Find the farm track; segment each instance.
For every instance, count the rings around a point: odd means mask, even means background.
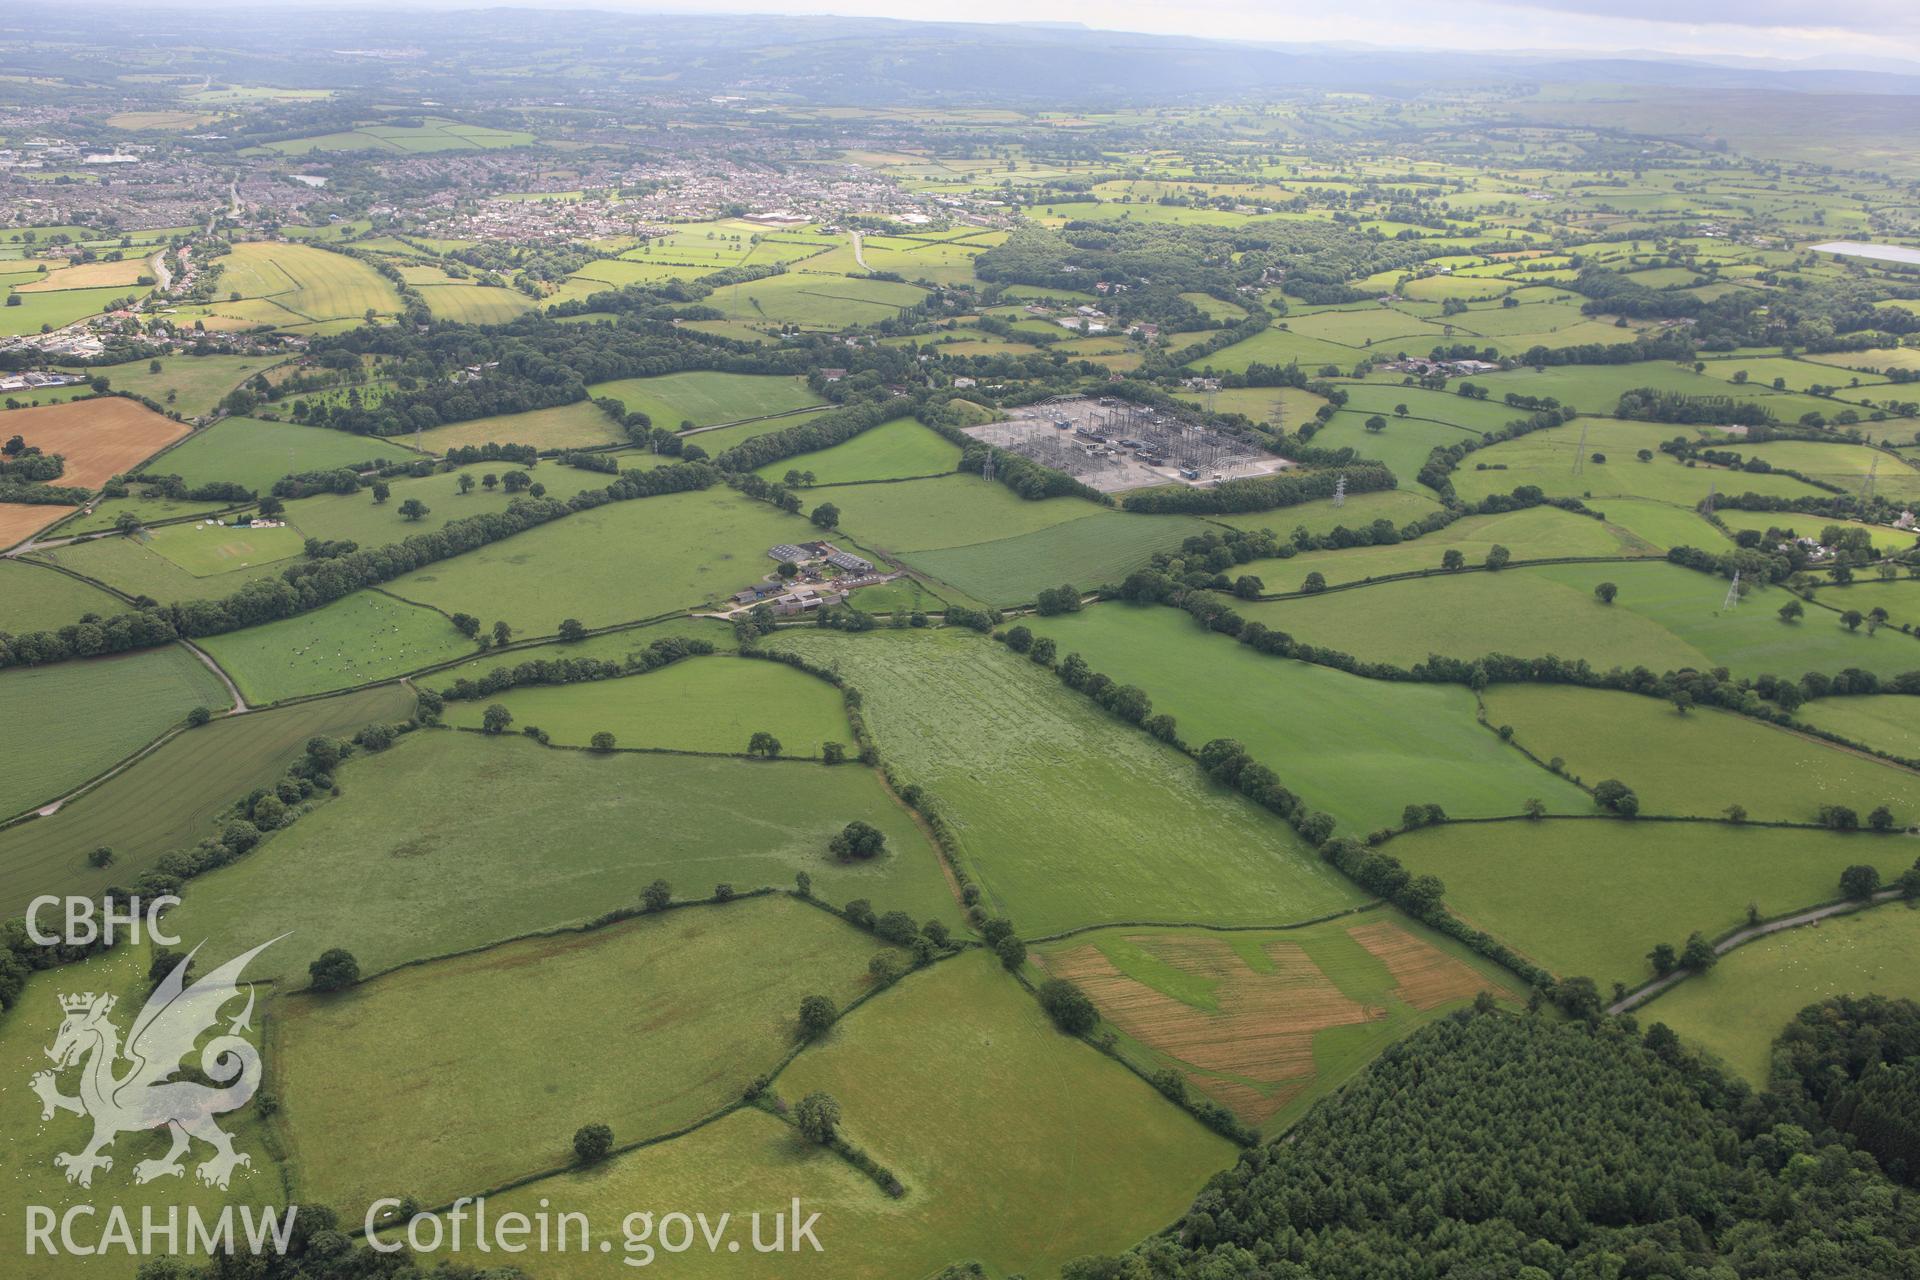
[[[1818,922],[1835,916],[1849,914],[1892,902],[1900,898],[1900,889],[1882,889],[1866,901],[1852,899],[1802,911],[1782,918],[1744,927],[1713,945],[1716,956],[1722,956],[1740,946],[1772,934]],[[1691,969],[1679,968],[1608,1006],[1607,1013],[1618,1015],[1646,1004],[1693,974]]]

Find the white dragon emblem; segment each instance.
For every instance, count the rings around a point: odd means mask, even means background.
[[[60,997],[65,1016],[53,1045],[46,1052],[56,1067],[34,1074],[30,1085],[41,1100],[43,1121],[64,1110],[93,1119],[92,1139],[80,1152],[55,1154],[54,1161],[70,1182],[89,1188],[95,1170],[111,1171],[113,1160],[102,1152],[118,1134],[167,1127],[173,1145],[163,1158],[139,1161],[133,1169],[136,1184],[184,1174],[182,1159],[195,1138],[214,1147],[214,1155],[195,1169],[200,1182],[225,1190],[236,1167],[251,1166],[250,1157],[237,1151],[214,1117],[240,1109],[254,1096],[262,1077],[260,1052],[239,1033],[249,1030],[254,1001],[251,984],[246,988],[247,1007],[201,1050],[200,1069],[214,1086],[173,1078],[204,1032],[215,1026],[226,1003],[240,994],[238,979],[246,965],[278,937],[238,956],[188,987],[185,975],[198,947],[178,962],[147,1000],[122,1047],[119,1028],[108,1018],[117,1000],[111,995],[88,993]],[[77,1098],[60,1094],[55,1076],[83,1061]],[[131,1065],[116,1075],[123,1060]]]

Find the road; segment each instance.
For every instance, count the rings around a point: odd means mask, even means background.
[[[858,230],[851,230],[850,234],[854,256],[859,267],[863,270],[871,272],[871,268],[864,258],[863,245],[863,234]]]
[[[1895,900],[1901,894],[1899,889],[1886,889],[1879,892],[1868,902],[1849,900],[1811,909],[1778,919],[1746,927],[1730,935],[1714,946],[1716,955],[1723,955],[1742,945],[1773,933],[1814,923],[1827,918]],[[1608,1007],[1609,1014],[1624,1013],[1647,1002],[1693,974],[1693,970],[1681,968],[1631,993]]]
[[[149,259],[148,263],[157,283],[158,291],[165,293],[171,289],[172,274],[166,263],[168,250],[163,247]]]

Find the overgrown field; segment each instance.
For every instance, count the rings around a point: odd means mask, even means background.
[[[830,914],[782,894],[715,907],[690,907],[588,931],[538,937],[391,973],[340,996],[296,996],[276,1003],[275,1087],[296,1164],[297,1194],[359,1215],[370,1200],[403,1185],[430,1204],[572,1162],[571,1136],[587,1115],[612,1126],[618,1141],[629,1142],[679,1129],[736,1100],[752,1077],[771,1070],[800,1036],[796,1012],[803,996],[824,993],[842,1008],[871,988],[867,961],[885,945]],[[394,1055],[400,1042],[434,1044],[432,1055]],[[365,1082],[377,1078],[385,1084],[370,1097]]]
[[[259,961],[263,975],[304,975],[308,961],[333,945],[349,948],[367,973],[544,929],[589,922],[617,909],[639,907],[641,891],[656,878],[668,879],[678,898],[706,898],[717,885],[791,887],[802,870],[812,877],[816,895],[839,906],[856,897],[924,919],[958,920],[958,909],[931,846],[870,768],[621,753],[608,756],[544,747],[516,734],[500,738],[441,730],[412,735],[381,755],[351,760],[338,774],[344,792],[235,865],[201,879],[178,914],[184,936],[218,936],[242,945],[298,930]],[[857,818],[887,834],[887,852],[868,863],[845,863],[828,853],[828,839]],[[378,876],[379,894],[364,892],[368,876]]]
[[[1033,1000],[977,953],[911,976],[854,1012],[822,1047],[805,1052],[774,1083],[788,1104],[817,1089],[839,1100],[846,1134],[902,1179],[908,1194],[892,1201],[864,1175],[762,1110],[744,1110],[674,1141],[620,1156],[602,1169],[567,1173],[494,1197],[493,1206],[532,1212],[543,1196],[555,1209],[585,1211],[595,1222],[616,1223],[636,1204],[662,1204],[677,1198],[736,1216],[787,1205],[795,1196],[821,1216],[817,1231],[823,1250],[781,1254],[782,1271],[823,1280],[885,1280],[931,1275],[954,1260],[980,1259],[998,1275],[1045,1275],[1083,1253],[1121,1250],[1139,1237],[1142,1222],[1172,1221],[1207,1176],[1232,1162],[1235,1150],[1171,1106],[1123,1067],[1054,1030]],[[548,1256],[546,1272],[563,1280],[620,1274],[621,1240],[614,1235],[611,1257],[593,1250]],[[739,1275],[738,1262],[698,1248],[673,1259],[691,1277]],[[1074,1212],[1061,1218],[1050,1199],[1066,1170],[1074,1181]]]
[[[188,711],[199,705],[222,711],[231,701],[218,679],[188,649],[177,645],[92,660],[0,671],[0,717],[21,747],[0,776],[0,818],[55,799],[91,778],[173,726],[184,723]]]
[[[274,784],[315,735],[350,736],[368,723],[402,720],[412,712],[413,696],[395,685],[216,721],[174,738],[92,790],[62,806],[56,814],[0,830],[0,914],[15,915],[37,894],[97,894],[109,886],[133,883],[163,855],[218,833],[213,819],[227,805],[257,787]],[[115,851],[111,868],[90,868],[87,855],[103,845]]]

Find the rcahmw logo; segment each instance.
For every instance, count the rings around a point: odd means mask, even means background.
[[[172,1144],[162,1156],[135,1162],[131,1178],[136,1185],[185,1176],[185,1161],[198,1141],[212,1152],[194,1168],[197,1181],[209,1187],[228,1190],[235,1170],[252,1164],[215,1119],[247,1105],[258,1089],[262,1074],[259,1050],[241,1034],[250,1030],[255,992],[247,985],[245,1006],[217,1031],[223,1009],[241,994],[239,979],[246,965],[277,938],[241,954],[189,986],[186,975],[199,947],[178,962],[153,992],[124,1035],[112,1017],[117,1001],[110,995],[89,992],[60,996],[63,1019],[47,1055],[54,1067],[34,1074],[29,1084],[41,1101],[43,1122],[65,1111],[92,1121],[92,1136],[76,1151],[56,1153],[52,1161],[77,1187],[92,1188],[96,1174],[111,1172],[115,1161],[107,1152],[119,1134],[165,1128]],[[240,1209],[241,1235],[236,1240],[232,1205],[209,1219],[189,1205],[183,1226],[178,1207],[142,1209],[138,1228],[121,1207],[81,1204],[59,1213],[47,1206],[27,1206],[27,1254],[123,1252],[140,1255],[239,1247],[284,1252],[296,1212]],[[174,1078],[198,1046],[200,1072],[212,1085]],[[60,1074],[78,1068],[75,1096],[60,1092]],[[98,1236],[82,1238],[99,1218]],[[200,1040],[211,1029],[217,1033],[201,1047]]]

